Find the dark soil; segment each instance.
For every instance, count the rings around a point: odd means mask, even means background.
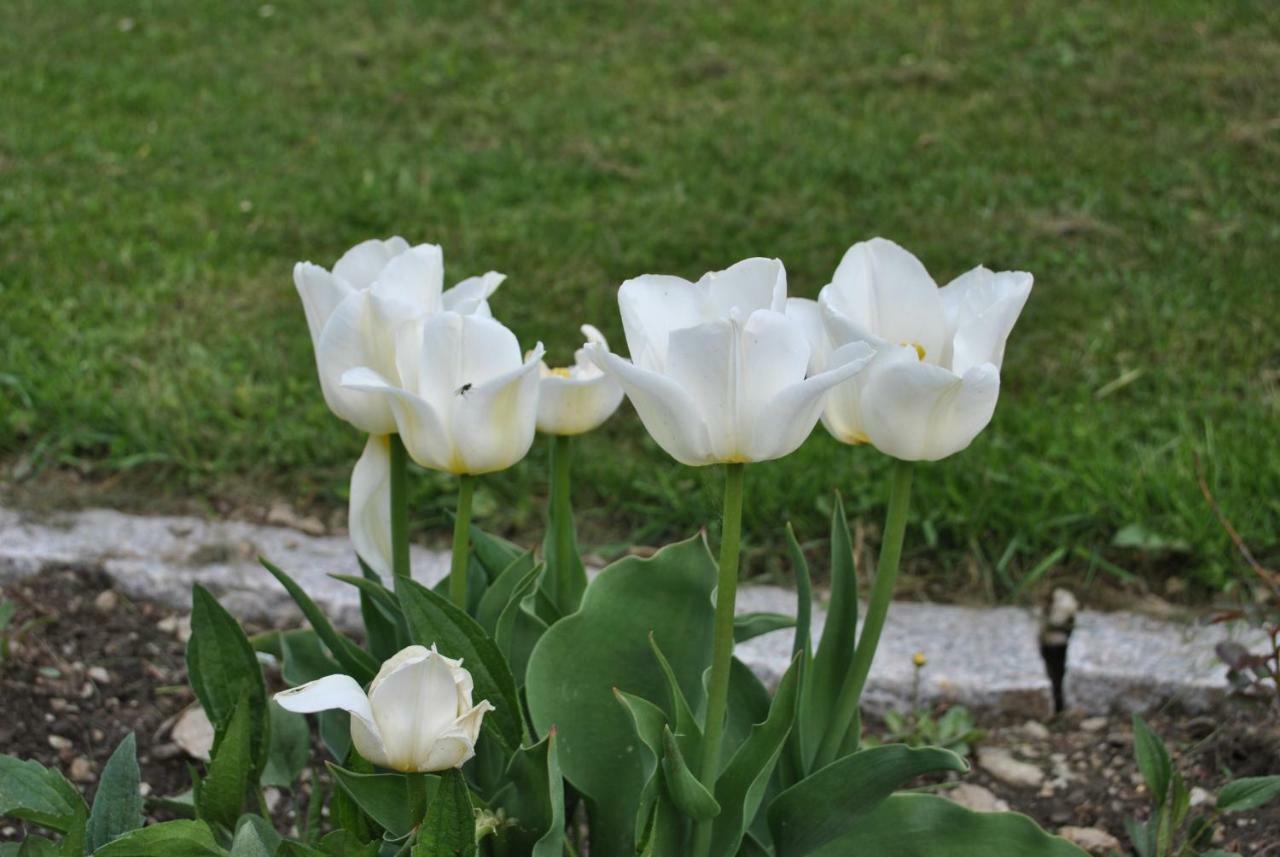
[[[144,789],[151,796],[173,796],[189,789],[188,758],[170,739],[169,729],[193,698],[187,685],[184,660],[186,617],[166,606],[130,600],[114,591],[105,575],[67,569],[0,588],[0,596],[16,601],[17,611],[10,628],[11,652],[0,670],[0,751],[60,769],[92,798],[98,773],[117,743],[131,730],[137,734]],[[981,786],[1054,832],[1066,826],[1099,828],[1124,841],[1124,818],[1148,815],[1145,790],[1133,759],[1131,726],[1127,717],[1089,718],[1069,711],[1046,724],[977,720],[988,731],[979,748],[1004,748],[1045,773],[1042,785],[1022,787],[1004,783],[979,763],[960,781]],[[1153,713],[1147,721],[1166,741],[1189,785],[1213,793],[1231,778],[1280,773],[1280,724],[1258,706],[1230,703],[1211,716],[1188,716],[1172,711]],[[1280,857],[1280,802],[1223,820],[1216,846],[1249,857]],[[282,830],[295,825],[304,795],[272,795],[273,814]],[[0,819],[0,842],[22,837],[21,825]]]

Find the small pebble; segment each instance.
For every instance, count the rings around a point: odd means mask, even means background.
[[[50,734],[47,738],[50,747],[58,751],[68,749],[72,746],[72,742],[68,739],[62,736],[54,734]]]
[[[111,675],[106,669],[100,666],[89,667],[87,674],[90,679],[100,684],[109,684],[111,681]]]
[[[93,782],[96,778],[93,763],[87,758],[81,756],[75,758],[71,763],[69,771],[70,777],[73,781],[81,783]]]
[[[1081,730],[1088,733],[1096,733],[1101,731],[1107,727],[1108,721],[1107,717],[1098,716],[1087,718],[1081,721],[1080,726]]]
[[[94,601],[94,606],[99,612],[106,613],[110,613],[114,611],[118,605],[118,596],[116,591],[107,589],[98,594]]]

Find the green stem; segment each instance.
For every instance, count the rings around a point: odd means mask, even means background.
[[[467,581],[470,526],[475,477],[469,474],[460,474],[459,479],[459,488],[457,510],[454,525],[449,591],[452,602],[465,611],[467,604]]]
[[[576,604],[570,605],[576,588],[572,579],[573,565],[571,558],[575,553],[573,526],[570,492],[570,477],[572,444],[569,436],[552,436],[551,455],[551,503],[550,516],[555,547],[555,568],[551,569],[550,581],[551,597],[565,615],[577,608]]]
[[[407,800],[412,823],[415,828],[422,823],[427,804],[427,774],[415,772],[410,772],[405,775]]]
[[[392,563],[394,575],[398,577],[407,577],[411,576],[408,531],[407,465],[408,457],[402,440],[397,433],[389,436],[390,448],[390,490]]]
[[[848,727],[855,721],[860,700],[884,626],[896,582],[907,520],[913,469],[912,461],[895,460],[892,471],[889,500],[876,575],[868,605],[867,612],[848,675],[837,701],[831,726],[823,736],[817,756],[816,768],[821,768],[834,760],[845,738]]]
[[[716,595],[712,662],[708,701],[702,741],[701,782],[713,795],[720,764],[722,739],[725,722],[734,640],[733,636],[737,585],[738,581],[744,473],[744,465],[739,462],[725,465],[725,487],[718,583]],[[709,853],[713,828],[711,820],[699,822],[695,829],[693,855],[703,857]]]

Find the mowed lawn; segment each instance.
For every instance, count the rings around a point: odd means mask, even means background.
[[[510,275],[492,305],[527,347],[542,339],[554,359],[570,360],[580,322],[594,322],[624,349],[614,295],[621,280],[646,271],[696,276],[754,254],[783,258],[793,295],[815,296],[851,242],[883,234],[916,251],[941,283],[977,264],[1034,271],[1037,286],[1009,345],[997,418],[966,453],[918,470],[908,557],[945,588],[980,586],[996,597],[1022,597],[1042,574],[1182,576],[1216,586],[1248,575],[1197,485],[1197,462],[1223,510],[1264,561],[1280,552],[1280,9],[1267,2],[1068,3],[544,3],[537,10],[464,2],[96,2],[4,0],[0,52],[0,449],[5,481],[22,489],[70,469],[130,493],[139,509],[167,509],[180,497],[285,499],[302,506],[340,508],[362,437],[325,410],[290,266],[300,258],[328,264],[358,239],[395,234],[444,245],[449,281],[494,268]],[[628,406],[603,430],[580,443],[575,491],[585,541],[607,553],[631,539],[650,545],[716,525],[720,474],[676,466],[646,437]],[[820,429],[795,456],[749,469],[746,525],[754,574],[786,569],[779,552],[787,519],[807,542],[824,538],[833,489],[842,491],[851,515],[877,527],[885,499],[885,462],[873,449],[840,447]],[[480,523],[531,540],[540,534],[546,449],[541,442],[518,469],[482,480]],[[445,538],[451,480],[425,473],[415,480],[416,519],[426,537]]]

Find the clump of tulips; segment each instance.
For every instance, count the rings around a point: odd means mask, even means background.
[[[349,526],[361,573],[336,576],[359,590],[365,627],[363,644],[342,635],[286,572],[265,563],[300,606],[311,628],[250,639],[206,591],[196,589],[188,660],[193,688],[217,731],[212,759],[190,795],[167,806],[188,818],[139,828],[139,815],[77,804],[53,773],[23,769],[43,790],[15,813],[65,833],[69,849],[115,856],[192,853],[331,855],[658,855],[819,855],[1048,857],[1082,854],[1020,815],[973,813],[935,795],[894,792],[923,773],[966,770],[964,760],[944,748],[862,744],[859,705],[891,600],[905,531],[914,465],[964,450],[993,417],[1006,340],[1031,291],[1031,275],[975,268],[940,289],[913,254],[881,238],[851,246],[816,301],[788,297],[785,268],[777,259],[751,258],[693,281],[648,274],[623,282],[618,294],[627,358],[590,325],[570,367],[548,368],[541,343],[526,351],[489,308],[504,275],[491,272],[444,289],[443,251],[394,238],[359,243],[328,270],[306,262],[295,267],[323,394],[333,412],[369,437],[351,478]],[[893,457],[880,560],[860,634],[849,532],[838,500],[832,518],[829,617],[815,649],[810,639],[809,568],[791,537],[799,593],[792,664],[772,694],[733,656],[734,644],[780,624],[734,613],[747,464],[788,456],[820,421],[836,440]],[[589,581],[576,543],[571,500],[572,438],[609,420],[626,396],[657,445],[682,464],[724,469],[723,525],[716,557],[701,534],[642,558],[621,558]],[[550,483],[547,533],[539,550],[524,549],[474,527],[470,510],[476,477],[510,467],[528,454],[538,432],[548,435]],[[433,590],[414,580],[408,555],[408,460],[457,476],[458,494],[450,575]],[[331,758],[327,808],[315,778],[307,825],[282,837],[259,806],[262,785],[292,787],[308,756],[309,714]],[[290,688],[269,697],[258,662],[277,661]]]

